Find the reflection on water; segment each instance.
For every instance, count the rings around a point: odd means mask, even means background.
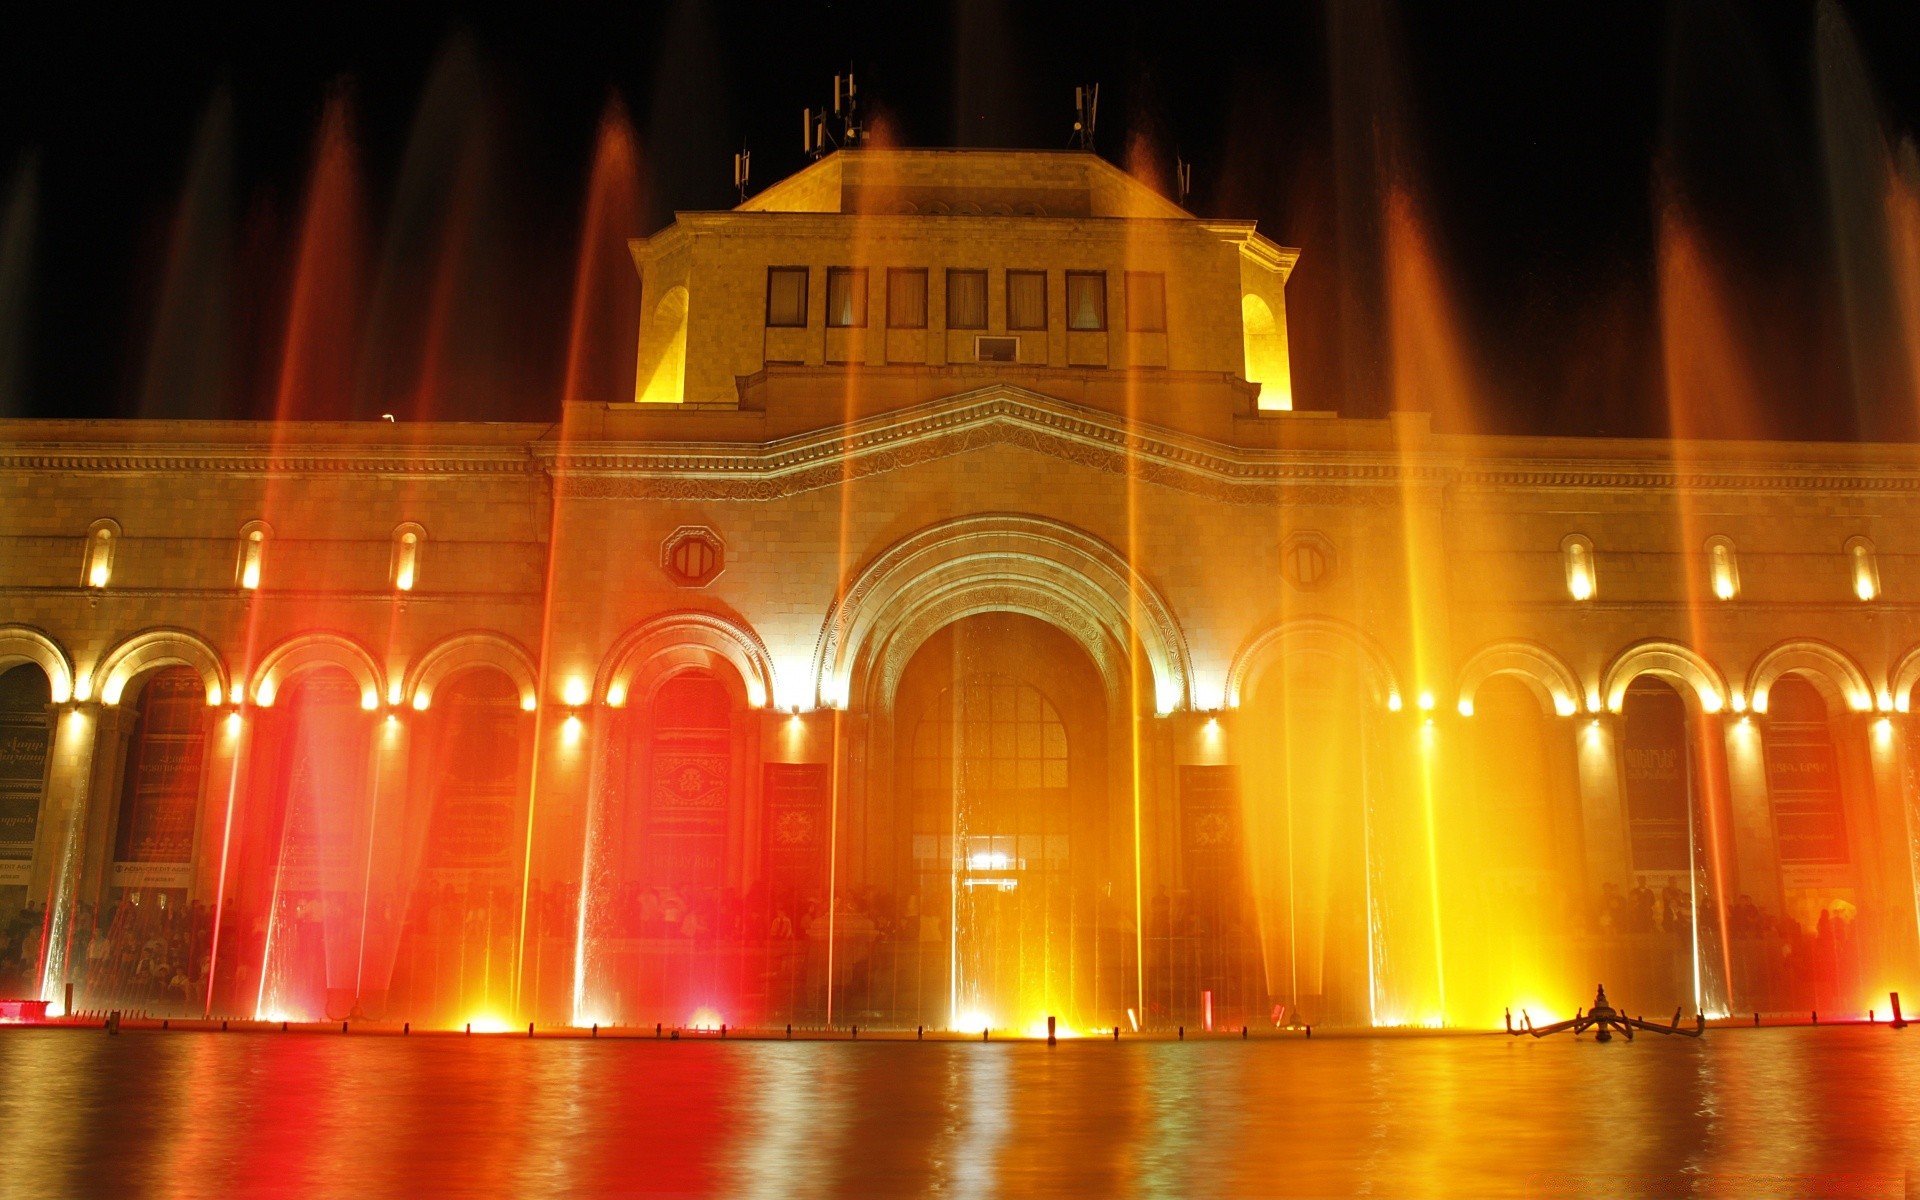
[[[0,1030],[0,1195],[410,1194],[885,1195],[921,1194],[1246,1195],[1901,1195],[1920,1146],[1920,1039],[1881,1028],[1718,1030],[1702,1041],[1623,1044],[1474,1037],[1034,1044],[672,1042],[129,1032],[116,1038],[74,1030]]]

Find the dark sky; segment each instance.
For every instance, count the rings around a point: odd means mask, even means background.
[[[611,91],[622,96],[638,133],[649,224],[732,202],[730,155],[745,141],[761,188],[800,165],[799,109],[826,96],[832,73],[853,61],[866,98],[903,145],[1064,146],[1075,83],[1102,83],[1101,153],[1169,180],[1175,152],[1194,162],[1194,210],[1246,218],[1304,253],[1288,297],[1299,404],[1370,416],[1389,406],[1389,192],[1417,218],[1473,388],[1467,424],[1517,432],[1662,434],[1672,423],[1662,337],[1661,214],[1682,214],[1726,306],[1748,391],[1690,414],[1688,428],[1785,436],[1911,436],[1915,424],[1881,199],[1863,200],[1889,146],[1920,124],[1920,5],[1862,0],[1826,12],[1807,2],[1418,3],[1364,0],[1236,5],[849,4],[769,6],[688,1],[654,6],[434,5],[17,6],[0,47],[0,411],[20,415],[258,415],[271,413],[297,231],[322,112],[331,95],[347,98],[358,159],[369,320],[349,354],[365,366],[411,332],[377,314],[407,307],[408,274],[460,213],[461,294],[448,393],[428,407],[436,414],[543,419],[559,406],[577,240],[596,126]],[[1667,288],[1668,345],[1694,327],[1671,320],[1698,296]],[[338,414],[362,416],[392,400],[343,398]],[[475,176],[455,178],[456,145],[485,163]],[[182,258],[181,212],[196,214]]]

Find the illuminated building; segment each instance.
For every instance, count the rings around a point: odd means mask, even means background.
[[[624,1021],[825,1022],[1099,1026],[1272,1020],[1490,1025],[1515,998],[1590,994],[1594,977],[1639,979],[1646,1005],[1744,1011],[1825,986],[1841,1011],[1917,971],[1909,712],[1920,673],[1920,574],[1902,536],[1920,470],[1896,447],[1474,437],[1435,431],[1421,413],[1364,421],[1291,410],[1283,287],[1296,256],[1242,222],[1196,219],[1089,153],[861,150],[829,156],[728,213],[691,213],[633,247],[643,283],[637,395],[571,405],[559,425],[19,421],[0,425],[0,747],[0,914],[43,910],[39,988],[101,1008],[123,984],[71,948],[188,903],[219,911],[211,989],[177,1000],[187,1010]],[[1843,923],[1852,966],[1819,983],[1769,977],[1742,900],[1806,927]],[[1644,882],[1661,910],[1651,931],[1594,915]]]

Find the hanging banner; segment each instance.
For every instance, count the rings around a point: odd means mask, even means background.
[[[30,879],[51,731],[42,712],[0,711],[0,886],[27,884]]]

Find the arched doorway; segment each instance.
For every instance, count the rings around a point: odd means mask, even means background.
[[[1438,873],[1450,1021],[1471,1027],[1499,1022],[1503,1008],[1533,1002],[1536,1012],[1591,984],[1586,966],[1570,944],[1571,909],[1581,903],[1584,890],[1579,856],[1577,779],[1571,728],[1548,712],[1545,699],[1512,674],[1497,674],[1480,684],[1472,699],[1471,716],[1448,729],[1460,753],[1450,754],[1438,825],[1441,854]]]
[[[1844,780],[1828,702],[1812,681],[1795,672],[1776,679],[1768,691],[1764,730],[1764,753],[1768,793],[1780,868],[1782,919],[1770,930],[1750,897],[1740,896],[1735,909],[1737,933],[1757,942],[1765,962],[1789,962],[1793,969],[1762,981],[1781,1006],[1834,1009],[1852,1004],[1863,994],[1856,923],[1863,897],[1850,834]]]
[[[206,703],[206,684],[193,667],[173,666],[150,673],[121,704],[137,713],[127,746],[112,838],[112,862],[99,909],[87,917],[85,1002],[93,1008],[116,1007],[173,1012],[198,1011],[206,991],[202,965],[208,956],[212,914],[203,900],[191,896],[196,836],[212,711]]]
[[[238,861],[250,872],[240,911],[222,924],[249,940],[252,953],[222,960],[242,963],[237,1001],[271,1020],[277,1013],[293,1019],[344,1018],[352,1009],[362,976],[369,823],[368,764],[375,715],[363,707],[363,686],[338,667],[325,666],[304,671],[280,691],[272,708],[261,711],[254,764],[264,801],[250,814],[248,836]]]
[[[30,902],[28,894],[53,731],[50,713],[51,686],[40,666],[25,663],[0,671],[0,991],[13,996],[30,995],[36,986],[44,912]]]
[[[1622,774],[1633,888],[1623,897],[1608,893],[1601,898],[1601,927],[1620,969],[1609,972],[1625,981],[1616,995],[1644,997],[1647,1008],[1673,1003],[1708,1012],[1724,1006],[1726,982],[1705,810],[1710,798],[1706,782],[1707,763],[1695,716],[1680,692],[1663,678],[1641,674],[1627,686],[1622,703]]]
[[[751,835],[745,778],[751,712],[742,680],[716,664],[673,669],[634,697],[624,717],[625,805],[609,834],[615,839],[614,870],[595,906],[589,935],[606,973],[595,985],[598,1007],[629,1021],[673,1025],[738,1024],[765,1015],[767,983],[760,958],[746,953],[745,933],[760,926],[746,917],[744,897],[755,865],[746,852]]]
[[[1356,666],[1328,655],[1288,655],[1256,679],[1241,713],[1246,783],[1243,802],[1249,871],[1260,926],[1269,995],[1291,1021],[1363,1026],[1376,1021],[1376,976],[1372,928],[1373,896],[1369,762],[1372,737],[1362,678]],[[1150,933],[1160,919],[1150,915]]]
[[[853,1009],[905,1024],[1029,1030],[1053,1015],[1071,1026],[1110,1023],[1133,993],[1126,971],[1132,852],[1130,814],[1108,794],[1108,703],[1102,677],[1086,652],[1070,636],[1030,616],[993,612],[963,618],[935,633],[910,658],[895,697],[891,846],[884,874],[848,892],[838,950],[847,960],[837,979]]]
[[[526,840],[525,826],[534,716],[523,709],[518,686],[499,669],[471,666],[453,674],[436,687],[431,708],[415,721],[411,746],[404,877],[390,886],[388,904],[405,906],[405,924],[391,960],[394,1001],[416,1020],[452,1022],[511,1010]]]

